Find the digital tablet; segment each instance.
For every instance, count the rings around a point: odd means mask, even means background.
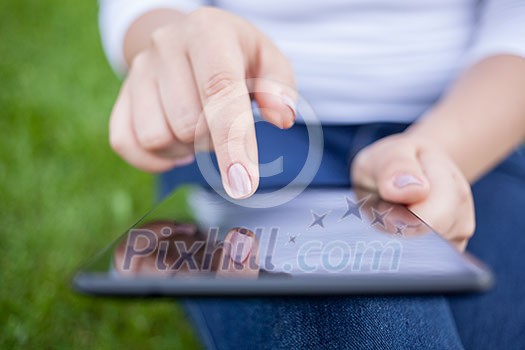
[[[285,188],[269,193],[263,192],[248,200],[235,201],[220,193],[197,187],[183,189],[185,196],[174,194],[166,199],[78,271],[73,279],[73,286],[79,292],[92,295],[138,297],[178,296],[228,296],[329,295],[481,292],[491,287],[492,278],[491,272],[472,256],[458,251],[431,228],[404,206],[385,202],[375,195],[360,189],[336,188],[316,188],[297,191]],[[180,207],[191,208],[183,214]]]

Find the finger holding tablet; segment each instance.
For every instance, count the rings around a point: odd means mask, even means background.
[[[372,190],[380,195],[384,200],[405,205],[412,211],[461,251],[465,250],[468,240],[474,234],[475,224],[474,205],[470,185],[458,167],[448,155],[438,147],[430,142],[413,137],[405,132],[384,138],[361,150],[354,160],[351,171],[353,184]]]

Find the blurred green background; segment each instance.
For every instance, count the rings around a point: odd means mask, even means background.
[[[154,198],[152,177],[131,168],[113,154],[108,145],[108,117],[119,88],[119,81],[108,67],[100,45],[97,23],[97,1],[35,0],[1,0],[0,6],[0,193],[0,349],[22,348],[33,349],[135,349],[196,348],[198,344],[179,307],[171,300],[157,301],[94,299],[77,295],[70,290],[69,279],[75,268],[108,243],[151,207]]]

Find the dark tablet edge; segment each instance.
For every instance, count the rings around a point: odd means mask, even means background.
[[[310,276],[305,278],[297,277],[285,279],[265,278],[260,278],[256,281],[243,279],[189,278],[182,279],[124,278],[109,279],[104,273],[100,275],[79,273],[74,278],[72,282],[73,288],[80,293],[93,296],[110,297],[150,298],[155,297],[217,297],[288,296],[343,295],[430,294],[450,294],[483,292],[491,288],[494,282],[492,274],[487,270],[479,270],[479,273],[474,273],[470,275],[414,277],[415,276],[350,276],[346,279],[340,276],[336,277]]]

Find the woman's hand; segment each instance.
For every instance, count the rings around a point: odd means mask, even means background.
[[[382,198],[388,201],[405,204],[440,234],[451,242],[460,250],[464,250],[469,239],[473,234],[475,226],[474,206],[470,186],[462,173],[449,156],[435,145],[406,134],[397,134],[380,140],[360,151],[353,162],[351,172],[353,184],[373,190],[378,192]]]
[[[213,148],[216,153],[224,187],[232,198],[244,198],[249,196],[257,189],[259,180],[257,148],[250,98],[250,92],[257,102],[265,119],[280,128],[290,128],[295,120],[295,100],[293,72],[290,64],[269,39],[247,22],[239,17],[217,9],[203,8],[192,13],[154,31],[151,37],[151,44],[133,58],[130,70],[113,110],[110,121],[110,142],[114,150],[130,164],[145,171],[160,172],[193,162],[195,151],[207,151]]]

